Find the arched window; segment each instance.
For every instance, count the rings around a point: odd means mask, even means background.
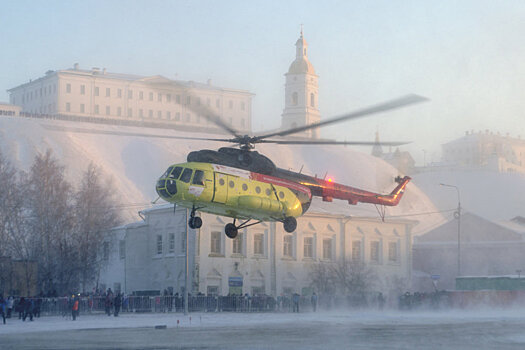
[[[297,105],[298,103],[298,96],[297,92],[294,92],[292,95],[292,103],[293,105]]]
[[[310,103],[311,107],[315,107],[315,97],[314,93],[311,93],[310,96]]]

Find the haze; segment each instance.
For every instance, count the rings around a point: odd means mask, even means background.
[[[46,70],[71,68],[76,61],[84,68],[105,67],[110,71],[146,75],[155,75],[204,82],[210,77],[214,85],[248,90],[256,94],[252,107],[254,131],[279,127],[284,103],[284,75],[295,56],[294,45],[302,23],[309,46],[309,57],[320,78],[320,107],[323,119],[409,93],[415,93],[431,98],[430,102],[401,110],[323,130],[321,136],[345,140],[372,140],[377,129],[382,140],[406,140],[414,142],[406,148],[420,164],[426,152],[426,161],[439,161],[441,144],[462,136],[466,130],[484,130],[525,137],[525,105],[522,86],[525,69],[525,47],[522,43],[525,32],[525,4],[521,1],[461,1],[420,2],[404,1],[365,1],[357,2],[335,1],[288,1],[284,3],[261,1],[131,1],[77,1],[63,2],[3,1],[0,17],[3,29],[0,77],[0,101],[9,101],[6,90],[43,75]]]

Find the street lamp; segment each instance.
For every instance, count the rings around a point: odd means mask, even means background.
[[[457,210],[454,214],[458,221],[457,236],[457,242],[458,248],[457,260],[458,273],[457,271],[458,276],[461,276],[460,254],[460,243],[461,221],[461,209],[460,192],[458,187],[457,186],[441,183],[439,184],[442,186],[455,188],[457,192],[458,200],[458,206]]]

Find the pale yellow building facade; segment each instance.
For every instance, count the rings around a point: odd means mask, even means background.
[[[140,76],[128,74],[111,73],[97,68],[86,70],[75,64],[74,68],[62,70],[46,72],[45,76],[13,88],[9,90],[11,104],[21,106],[22,112],[30,114],[70,116],[112,120],[118,122],[119,120],[152,122],[169,125],[182,125],[197,128],[214,129],[217,127],[206,118],[218,116],[226,123],[241,131],[251,131],[252,93],[243,90],[227,89],[213,86],[209,80],[206,84],[189,81],[181,81],[169,79],[162,76]]]

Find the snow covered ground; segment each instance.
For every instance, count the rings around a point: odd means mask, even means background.
[[[525,349],[525,310],[485,310],[481,311],[430,311],[426,312],[368,311],[347,311],[311,313],[270,313],[266,314],[250,313],[207,313],[184,316],[180,314],[125,314],[116,318],[103,315],[82,315],[75,321],[57,317],[43,317],[31,322],[16,319],[8,320],[8,325],[0,325],[0,348],[5,349],[148,349],[449,349]],[[166,325],[167,329],[155,329],[155,325]]]

